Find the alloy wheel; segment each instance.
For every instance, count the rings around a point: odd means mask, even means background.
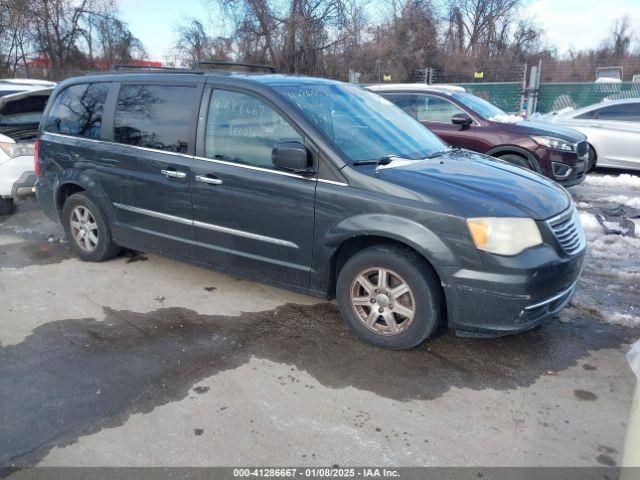
[[[72,211],[70,217],[70,222],[71,232],[77,245],[83,250],[87,252],[92,252],[96,249],[99,240],[98,233],[98,227],[94,217],[86,207],[82,206],[77,206]]]
[[[397,273],[391,269],[380,267],[372,267],[362,271],[355,277],[350,290],[350,299],[353,310],[360,321],[365,327],[380,335],[397,335],[405,331],[412,323],[415,313],[415,302],[413,293],[407,282]]]

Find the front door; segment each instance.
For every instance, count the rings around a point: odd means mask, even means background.
[[[284,115],[266,100],[248,93],[222,89],[214,89],[206,93],[201,110],[198,150],[193,166],[192,196],[195,229],[203,261],[273,282],[307,288],[309,279],[313,238],[316,179],[276,169],[271,162],[272,149],[277,143],[289,141],[305,142],[304,138],[287,120]]]
[[[115,106],[112,143],[97,145],[97,153],[101,182],[106,186],[115,211],[114,237],[122,236],[130,244],[143,246],[151,245],[155,250],[187,257],[195,240],[192,218],[190,183],[193,156],[189,151],[193,142],[197,108],[197,87],[193,85],[140,83],[123,83],[120,87]]]

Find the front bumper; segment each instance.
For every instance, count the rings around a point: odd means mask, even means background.
[[[585,250],[570,256],[559,253],[549,245],[542,245],[514,257],[503,257],[500,261],[501,265],[492,271],[464,269],[453,267],[446,268],[445,292],[449,327],[468,334],[498,336],[525,331],[540,325],[567,305],[573,296],[582,268]]]
[[[544,175],[562,185],[566,187],[574,186],[583,182],[586,176],[586,171],[588,164],[588,153],[580,157],[574,152],[562,151],[544,147],[538,147],[535,151],[539,164],[542,169]]]

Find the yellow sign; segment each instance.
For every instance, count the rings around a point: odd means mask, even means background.
[[[483,71],[479,71],[481,72],[474,72],[474,78],[477,79],[482,79],[484,78],[484,74]]]
[[[383,81],[391,81],[392,77],[391,78],[391,74],[384,74],[383,77]]]

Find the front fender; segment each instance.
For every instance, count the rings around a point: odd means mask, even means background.
[[[387,238],[406,244],[422,255],[437,269],[441,265],[457,265],[456,257],[447,245],[433,232],[424,225],[408,219],[392,215],[379,213],[377,214],[363,214],[345,219],[327,231],[325,238],[325,245],[332,248],[338,248],[344,241],[357,236],[375,236]]]

